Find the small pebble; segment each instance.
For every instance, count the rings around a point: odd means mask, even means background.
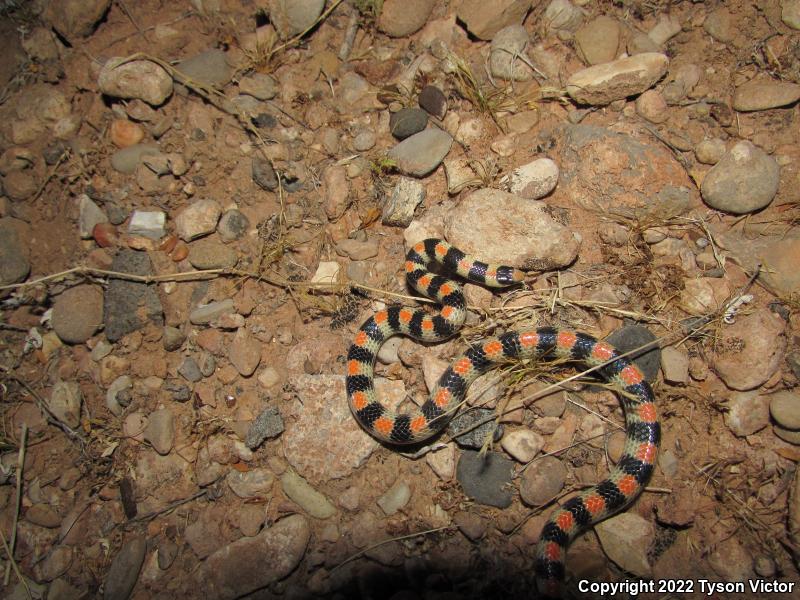
[[[560,460],[553,456],[546,456],[530,464],[525,470],[520,481],[519,488],[520,497],[527,506],[540,506],[554,499],[563,488],[565,484],[567,472],[566,468]]]
[[[793,430],[800,430],[800,394],[786,390],[768,396],[770,403],[770,413],[777,424],[786,429]]]
[[[245,444],[250,450],[255,450],[267,439],[273,438],[281,434],[284,430],[284,423],[281,415],[277,408],[273,407],[267,407],[258,416],[249,427],[245,440]]]
[[[433,116],[441,120],[445,117],[447,110],[447,99],[443,92],[438,87],[431,85],[426,85],[420,92],[418,100],[420,107]]]
[[[142,127],[133,122],[121,119],[115,119],[111,124],[109,131],[109,135],[112,142],[119,148],[126,148],[139,143],[144,137],[145,132]]]
[[[423,110],[416,108],[405,108],[392,114],[389,123],[390,131],[396,139],[403,140],[425,129],[428,119],[428,114]]]
[[[384,513],[388,516],[395,514],[407,504],[411,497],[411,488],[405,481],[399,480],[377,500],[377,503]]]

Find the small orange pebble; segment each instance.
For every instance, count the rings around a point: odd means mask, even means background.
[[[156,243],[151,239],[143,236],[135,235],[128,235],[123,238],[127,246],[135,250],[146,251],[152,251],[156,249]]]
[[[104,248],[117,245],[119,241],[115,227],[111,224],[106,222],[107,223],[100,223],[96,224],[92,231],[92,236],[95,241],[100,247]]]
[[[112,142],[119,148],[125,148],[139,143],[144,137],[145,133],[142,127],[133,122],[121,119],[112,121],[109,131],[109,135]]]
[[[177,235],[172,234],[167,236],[160,242],[158,246],[158,250],[168,253],[172,252],[176,245],[178,241]]]
[[[189,250],[188,246],[183,243],[178,243],[170,255],[172,260],[175,262],[179,262],[183,260],[188,256]]]

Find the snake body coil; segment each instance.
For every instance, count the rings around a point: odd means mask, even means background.
[[[441,376],[430,397],[421,408],[405,414],[398,414],[385,408],[376,397],[373,380],[374,362],[380,346],[389,337],[400,334],[424,341],[441,341],[454,335],[463,324],[466,314],[466,304],[461,288],[456,282],[427,270],[433,260],[462,277],[490,287],[505,287],[523,281],[523,273],[511,267],[490,265],[470,257],[448,243],[438,239],[428,239],[415,245],[406,256],[406,278],[418,291],[442,304],[439,314],[433,316],[420,309],[391,307],[372,316],[361,326],[348,352],[346,386],[350,408],[361,426],[377,439],[393,444],[418,443],[434,435],[446,425],[463,399],[472,380],[496,366],[512,359],[566,359],[594,368],[619,394],[626,417],[626,440],[622,457],[606,479],[569,500],[552,514],[544,527],[536,550],[535,569],[539,592],[548,596],[560,597],[565,571],[564,562],[566,547],[576,535],[631,503],[650,478],[658,452],[660,429],[652,390],[639,369],[610,345],[580,332],[547,328],[508,332],[476,344],[456,359]]]

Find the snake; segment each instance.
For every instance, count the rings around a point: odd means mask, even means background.
[[[389,445],[419,444],[434,436],[444,428],[460,406],[470,384],[480,375],[499,365],[522,359],[565,360],[594,370],[617,393],[625,413],[625,442],[622,455],[605,479],[572,497],[552,512],[542,530],[535,553],[535,578],[540,595],[559,598],[564,590],[566,549],[577,535],[629,505],[638,495],[650,479],[657,456],[661,435],[653,390],[640,369],[610,344],[578,331],[548,327],[511,331],[474,343],[448,366],[421,407],[402,414],[389,409],[377,398],[374,383],[374,364],[381,345],[392,336],[403,335],[425,342],[443,341],[455,335],[464,324],[467,307],[462,287],[452,278],[430,271],[434,262],[440,265],[439,270],[491,288],[505,288],[524,282],[525,272],[513,267],[482,262],[441,239],[431,238],[415,244],[405,256],[406,281],[421,294],[441,305],[436,315],[418,307],[390,306],[373,314],[358,329],[347,355],[345,385],[350,410],[361,427],[378,440]]]

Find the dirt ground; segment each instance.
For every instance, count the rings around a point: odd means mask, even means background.
[[[30,269],[19,278],[3,265],[0,316],[0,481],[2,598],[534,598],[533,550],[551,508],[603,478],[619,455],[624,419],[615,396],[595,385],[574,381],[522,411],[514,410],[542,388],[575,372],[526,363],[504,369],[488,406],[513,409],[501,419],[505,434],[525,429],[545,444],[532,461],[514,461],[505,444],[483,442],[512,465],[504,508],[477,501],[465,492],[456,465],[467,450],[443,433],[432,450],[378,445],[350,416],[343,384],[347,352],[361,322],[385,304],[420,305],[405,284],[404,254],[423,232],[456,233],[462,204],[475,190],[509,189],[507,175],[534,159],[551,158],[561,171],[555,190],[536,202],[550,221],[580,242],[576,257],[565,265],[529,267],[524,289],[490,292],[467,285],[468,327],[451,342],[422,346],[404,339],[377,368],[382,391],[407,407],[426,399],[430,372],[485,336],[528,324],[576,328],[602,338],[623,327],[642,324],[661,341],[653,381],[663,432],[661,456],[646,490],[626,512],[637,520],[611,527],[620,539],[605,541],[592,529],[576,538],[568,551],[569,596],[627,598],[631,591],[578,590],[579,582],[653,581],[638,598],[800,597],[750,587],[750,582],[800,584],[799,432],[779,425],[769,410],[780,392],[799,410],[798,298],[800,121],[797,102],[751,111],[732,109],[736,89],[755,79],[800,84],[800,33],[781,20],[781,2],[583,2],[583,23],[605,14],[621,27],[618,56],[667,17],[680,26],[660,45],[670,69],[650,87],[666,97],[679,69],[692,64],[700,79],[681,98],[651,107],[633,97],[594,105],[577,103],[566,91],[569,76],[586,67],[585,48],[568,27],[557,29],[543,18],[548,2],[533,2],[523,21],[537,70],[529,80],[510,82],[490,74],[489,45],[454,16],[467,3],[437,0],[419,32],[389,37],[373,2],[330,2],[310,30],[256,44],[277,22],[266,1],[174,2],[117,0],[81,31],[59,29],[69,2],[0,2],[0,99],[3,257],[23,256]],[[737,213],[708,206],[700,187],[716,160],[702,161],[701,142],[714,139],[726,150],[747,139],[781,168],[776,192],[766,207]],[[428,84],[445,93],[447,114],[428,123],[455,136],[444,165],[421,177],[408,177],[388,154],[398,143],[390,130],[390,114],[414,106]],[[160,105],[103,93],[98,81],[106,60],[140,54],[162,61],[175,87]],[[392,226],[386,217],[395,187],[404,178],[421,183],[426,196],[405,223]],[[214,48],[227,57],[222,82],[182,78],[178,62]],[[125,173],[114,160],[133,138],[167,157],[163,171],[139,162]],[[521,489],[551,478],[540,467],[546,454],[566,468],[552,495],[535,502]],[[139,209],[164,214],[166,231],[156,239],[129,230],[131,214]],[[205,198],[216,202],[214,223],[200,234],[184,233],[207,216],[178,217]],[[246,95],[244,81],[267,74],[275,81],[269,99]],[[683,190],[681,210],[653,199],[666,188]],[[103,214],[82,236],[88,201]],[[453,186],[458,161],[470,175],[460,189]],[[722,34],[705,23],[723,7]],[[725,309],[744,293],[749,298],[723,321]],[[781,265],[753,277],[776,252]],[[272,431],[253,442],[255,424]],[[668,364],[686,372],[667,379]]]

